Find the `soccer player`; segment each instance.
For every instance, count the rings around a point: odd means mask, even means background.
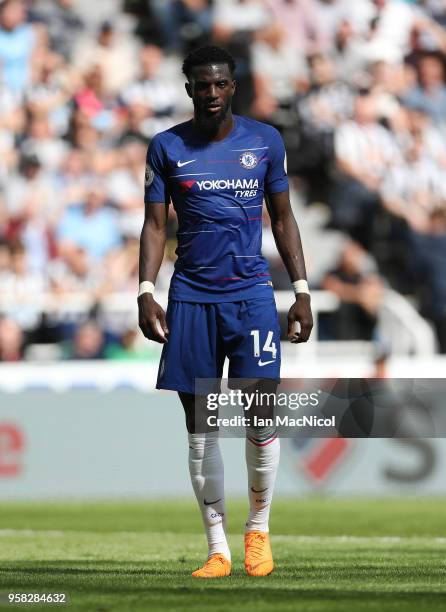
[[[284,144],[277,130],[271,126],[231,113],[231,102],[235,91],[234,60],[223,48],[207,46],[191,52],[183,63],[187,92],[194,105],[194,118],[156,135],[148,150],[146,171],[145,216],[140,245],[139,325],[146,338],[164,344],[158,373],[157,388],[177,391],[185,412],[189,443],[189,466],[192,484],[202,515],[208,542],[208,558],[203,567],[192,573],[201,579],[228,576],[231,571],[231,557],[225,532],[226,519],[222,460],[218,444],[218,432],[207,426],[198,409],[200,397],[195,396],[195,378],[221,379],[224,357],[229,358],[229,378],[254,379],[253,389],[275,389],[280,379],[280,331],[268,265],[261,253],[262,209],[265,198],[277,247],[289,274],[296,298],[288,313],[288,338],[295,343],[308,341],[313,323],[300,234],[290,206]],[[246,457],[250,509],[245,530],[245,569],[250,576],[266,576],[274,569],[268,525],[273,489],[279,460],[279,441],[275,427],[246,427]],[[154,286],[164,253],[168,207],[171,201],[179,218],[177,260],[170,286],[167,314],[154,299]]]

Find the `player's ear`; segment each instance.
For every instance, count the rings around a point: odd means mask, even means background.
[[[185,83],[185,88],[187,93],[190,98],[192,98],[192,88],[190,83],[188,82]]]
[[[236,89],[236,81],[234,78],[232,81],[232,92],[234,93]]]

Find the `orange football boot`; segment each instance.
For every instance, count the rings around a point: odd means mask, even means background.
[[[204,566],[192,572],[192,576],[198,578],[210,579],[211,578],[218,578],[228,576],[231,574],[231,563],[225,556],[220,553],[217,553],[210,556],[204,565]]]
[[[274,565],[268,532],[252,531],[245,534],[245,568],[247,573],[251,576],[267,576],[273,571]]]

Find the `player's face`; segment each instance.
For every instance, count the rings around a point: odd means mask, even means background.
[[[235,82],[230,72],[229,67],[225,64],[198,66],[194,68],[189,81],[186,85],[186,89],[188,94],[192,99],[194,106],[195,114],[201,123],[210,127],[217,126],[222,123],[231,107],[231,103],[235,88]]]

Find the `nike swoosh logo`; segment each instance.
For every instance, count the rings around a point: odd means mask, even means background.
[[[258,363],[259,366],[261,367],[275,362],[275,360],[265,361],[267,362],[262,362],[262,360],[259,360]]]
[[[265,564],[270,564],[272,560],[268,559],[264,561],[262,561],[254,565],[250,564],[249,567],[249,568],[251,571],[256,569]]]
[[[221,502],[221,498],[218,499],[214,501],[208,502],[204,499],[204,505],[209,506],[209,505],[213,505],[219,502],[220,500]]]
[[[267,488],[260,490],[256,490],[252,487],[251,486],[251,491],[255,493],[262,493],[266,491],[267,489]]]
[[[177,167],[180,168],[196,161],[195,159],[193,160],[187,161],[185,162],[177,161]]]

